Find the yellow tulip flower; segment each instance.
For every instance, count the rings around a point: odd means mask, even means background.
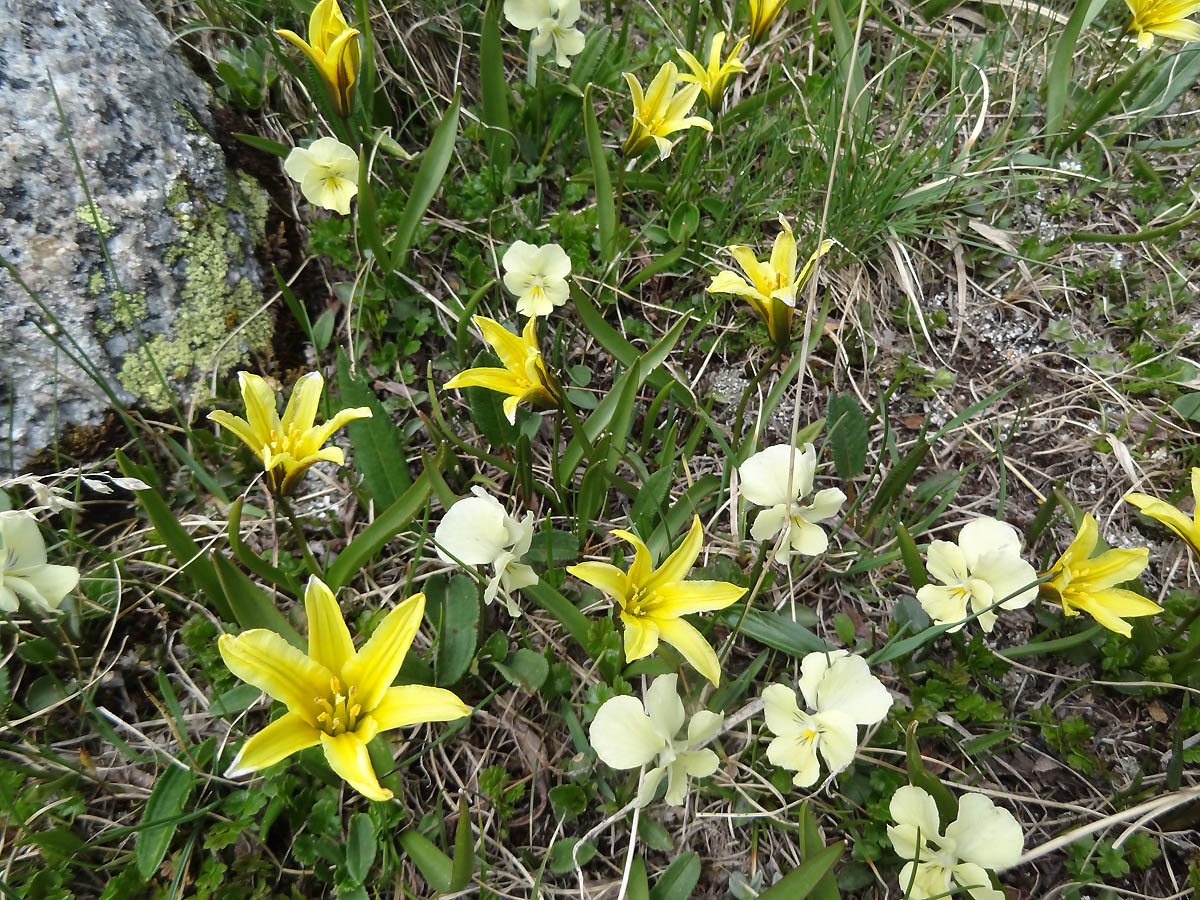
[[[519,337],[503,328],[498,322],[483,316],[474,316],[473,321],[481,330],[484,340],[492,347],[505,368],[489,367],[471,368],[456,375],[444,385],[444,389],[457,389],[467,387],[481,387],[509,395],[503,402],[503,411],[510,424],[515,424],[518,404],[527,401],[539,407],[554,407],[560,403],[560,395],[547,371],[537,343],[536,317],[531,317]]]
[[[776,20],[784,10],[787,0],[749,0],[750,30],[749,39],[751,46],[757,46],[767,35]]]
[[[296,382],[282,419],[277,415],[276,394],[260,376],[242,371],[238,375],[247,418],[243,419],[221,410],[210,412],[208,418],[232,432],[260,457],[267,475],[268,485],[275,492],[285,495],[293,488],[308,467],[320,461],[344,464],[344,453],[339,447],[323,447],[332,434],[352,420],[371,417],[371,410],[365,407],[344,409],[321,426],[314,425],[324,379],[317,371],[304,375]]]
[[[1153,44],[1155,35],[1185,41],[1194,41],[1200,39],[1200,24],[1186,18],[1200,10],[1200,3],[1195,0],[1124,0],[1132,15],[1127,31],[1136,34],[1138,50],[1148,50]]]
[[[825,240],[797,273],[797,246],[792,229],[786,218],[780,213],[779,220],[782,230],[776,237],[769,261],[760,262],[750,247],[742,245],[732,246],[729,250],[745,274],[745,278],[731,271],[724,271],[715,276],[707,289],[709,293],[731,293],[746,298],[754,310],[766,323],[769,336],[778,347],[785,347],[790,340],[792,317],[797,294],[810,277],[819,258],[829,251],[835,242]]]
[[[332,769],[357,791],[372,800],[389,800],[394,794],[379,784],[366,748],[377,733],[418,723],[452,721],[471,715],[471,709],[449,690],[421,685],[392,686],[422,620],[425,596],[417,593],[391,611],[357,652],[334,595],[322,581],[312,576],[305,591],[305,609],[309,624],[308,653],[301,652],[270,629],[253,629],[234,636],[223,633],[218,642],[219,651],[230,672],[287,706],[288,711],[246,741],[225,776],[233,778],[270,766],[299,751],[320,745]]]
[[[630,90],[634,106],[633,125],[621,151],[626,158],[638,157],[653,144],[657,146],[661,160],[669,157],[673,143],[666,138],[670,134],[693,127],[699,127],[711,132],[712,124],[703,117],[687,116],[701,90],[700,84],[692,84],[677,91],[678,71],[674,63],[668,62],[663,65],[644,93],[636,77],[628,72],[623,74]]]
[[[1166,502],[1142,493],[1134,492],[1126,495],[1124,499],[1136,507],[1144,514],[1160,522],[1185,541],[1195,554],[1200,558],[1200,528],[1193,517],[1189,517],[1173,506]],[[1194,500],[1200,510],[1200,468],[1192,468],[1191,473],[1191,486]]]
[[[691,53],[677,48],[677,52],[691,71],[691,75],[680,75],[680,81],[699,84],[706,97],[710,111],[716,114],[720,109],[725,92],[734,75],[746,71],[745,67],[738,55],[746,43],[746,38],[740,39],[724,62],[721,61],[721,51],[726,36],[725,32],[718,32],[712,38],[709,51],[708,66],[703,66]]]
[[[1090,614],[1103,626],[1126,637],[1131,635],[1131,626],[1122,618],[1150,615],[1161,612],[1161,606],[1133,591],[1115,588],[1114,585],[1136,578],[1147,567],[1149,552],[1148,548],[1128,549],[1110,549],[1096,557],[1091,556],[1098,541],[1098,524],[1091,514],[1085,516],[1072,543],[1050,570],[1056,575],[1042,586],[1043,592],[1061,604],[1066,616],[1075,616],[1082,610]]]
[[[336,0],[319,0],[310,17],[307,42],[291,30],[277,30],[276,33],[300,49],[309,57],[329,86],[339,113],[347,117],[353,108],[353,86],[357,78],[361,59],[361,51],[358,40],[359,31],[350,27],[344,17]]]
[[[609,563],[585,562],[566,568],[570,574],[604,592],[620,605],[620,620],[625,624],[624,645],[627,663],[643,658],[653,652],[661,639],[674,646],[695,669],[715,686],[719,684],[720,668],[716,653],[696,628],[681,617],[687,614],[724,609],[745,595],[747,590],[731,583],[701,580],[685,581],[684,577],[694,564],[701,548],[703,532],[699,517],[695,516],[691,528],[681,544],[657,569],[653,569],[649,549],[636,535],[620,529],[611,533],[635,547],[635,558],[627,574]]]

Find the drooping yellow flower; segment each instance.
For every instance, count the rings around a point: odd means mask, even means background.
[[[1126,495],[1124,499],[1136,507],[1144,514],[1158,521],[1166,526],[1179,537],[1184,540],[1196,555],[1200,558],[1200,528],[1194,519],[1187,516],[1178,509],[1166,502],[1145,494],[1135,492]],[[1191,473],[1191,485],[1193,496],[1197,504],[1197,509],[1200,509],[1200,468],[1192,468]]]
[[[350,421],[371,416],[371,410],[365,407],[344,409],[321,426],[315,426],[315,418],[323,387],[323,377],[316,372],[306,374],[296,382],[282,419],[278,416],[275,393],[260,376],[243,371],[238,373],[247,418],[243,419],[221,410],[210,412],[208,418],[231,431],[259,456],[266,472],[269,488],[280,494],[288,494],[308,467],[320,461],[344,464],[344,453],[339,447],[324,447],[330,436]]]
[[[1061,604],[1066,616],[1076,616],[1083,609],[1105,627],[1126,637],[1131,636],[1131,626],[1122,618],[1152,615],[1161,611],[1161,606],[1133,591],[1113,587],[1137,577],[1148,565],[1148,548],[1128,549],[1110,549],[1096,557],[1091,556],[1098,541],[1098,524],[1091,514],[1085,516],[1072,543],[1050,570],[1056,575],[1041,586],[1044,593]]]
[[[681,617],[689,614],[726,608],[744,595],[747,590],[731,583],[701,580],[685,581],[684,577],[692,567],[701,549],[703,531],[699,517],[695,516],[691,528],[681,544],[657,569],[653,569],[649,548],[635,535],[621,529],[611,533],[635,546],[635,558],[627,574],[609,563],[585,562],[566,568],[570,574],[604,592],[620,605],[620,620],[625,624],[624,644],[627,663],[643,658],[653,652],[661,639],[674,646],[695,669],[715,686],[720,682],[720,666],[715,652],[698,630]]]
[[[515,424],[518,404],[527,401],[539,407],[553,407],[559,405],[560,397],[547,371],[537,343],[536,317],[531,317],[519,337],[503,328],[498,322],[483,316],[474,316],[473,321],[481,330],[484,340],[492,347],[505,368],[487,367],[471,368],[456,375],[444,385],[444,389],[471,387],[481,387],[508,395],[503,403],[503,410],[510,424]]]
[[[329,86],[339,113],[347,117],[354,106],[352,88],[357,78],[361,59],[361,51],[358,40],[359,31],[350,27],[344,17],[336,0],[319,0],[310,17],[307,42],[289,29],[275,32],[303,51],[314,64]]]
[[[769,261],[760,262],[751,247],[742,245],[728,248],[745,274],[745,278],[731,271],[723,271],[716,275],[707,289],[711,293],[731,293],[746,298],[754,310],[766,323],[769,336],[776,346],[785,347],[790,340],[792,317],[797,294],[810,277],[819,258],[829,251],[834,244],[832,240],[823,241],[797,274],[797,245],[791,226],[781,213],[778,219],[782,229],[775,240]]]
[[[749,38],[751,46],[757,46],[767,35],[776,20],[784,10],[787,0],[749,0],[749,12],[750,16],[749,29]]]
[[[337,212],[342,215],[348,215],[350,211],[350,202],[358,191],[359,159],[357,153],[350,147],[331,137],[324,137],[315,141],[307,148],[296,147],[289,153],[284,165],[286,174],[300,184],[302,193],[311,203]]]
[[[693,127],[699,127],[711,132],[712,124],[703,117],[687,116],[701,90],[700,84],[691,84],[676,92],[679,75],[675,63],[668,62],[663,65],[644,93],[636,77],[628,72],[623,74],[630,90],[634,106],[633,124],[622,149],[623,155],[628,158],[638,157],[653,144],[657,146],[661,159],[668,158],[673,144],[666,136]]]
[[[367,745],[377,733],[418,723],[452,721],[470,715],[471,710],[456,694],[444,689],[419,685],[392,686],[422,619],[425,595],[415,594],[390,612],[357,652],[332,591],[315,576],[310,578],[304,598],[309,627],[308,654],[300,652],[272,630],[254,628],[237,636],[221,635],[217,649],[231,672],[287,706],[288,711],[246,741],[225,776],[237,777],[268,767],[301,750],[320,745],[333,771],[371,800],[388,800],[394,793],[380,785],[369,758]]]
[[[1185,41],[1194,41],[1200,39],[1200,23],[1188,20],[1188,16],[1200,11],[1200,0],[1124,0],[1132,15],[1127,31],[1136,34],[1138,50],[1148,50],[1153,44],[1155,35]]]
[[[746,71],[745,67],[738,55],[746,43],[746,38],[740,39],[723,63],[721,59],[721,51],[726,35],[724,31],[715,33],[711,41],[707,68],[703,66],[692,54],[682,49],[677,49],[677,52],[691,71],[691,75],[680,75],[680,81],[699,84],[707,99],[709,109],[715,114],[719,112],[724,95],[729,83],[734,75]]]

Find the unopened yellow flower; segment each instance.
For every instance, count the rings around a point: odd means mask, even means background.
[[[1131,626],[1122,618],[1152,615],[1161,611],[1161,606],[1133,591],[1113,587],[1137,577],[1148,565],[1148,548],[1126,549],[1110,549],[1096,557],[1091,556],[1098,541],[1098,524],[1091,514],[1085,516],[1072,543],[1050,570],[1056,575],[1041,586],[1044,593],[1061,603],[1065,615],[1076,616],[1083,609],[1105,627],[1126,637],[1131,636]]]
[[[554,407],[560,403],[559,394],[548,374],[537,343],[536,317],[531,317],[519,337],[503,328],[498,322],[483,316],[474,316],[473,321],[481,329],[484,340],[493,348],[505,368],[487,367],[471,368],[456,375],[444,385],[444,390],[468,387],[481,387],[508,395],[503,404],[503,410],[510,424],[515,424],[518,404],[526,401],[540,407]]]
[[[1200,10],[1200,2],[1196,0],[1124,0],[1133,17],[1127,30],[1136,34],[1138,50],[1148,50],[1153,44],[1155,35],[1185,41],[1194,41],[1200,39],[1200,24],[1186,18]]]
[[[709,108],[714,114],[718,112],[728,85],[734,75],[746,71],[745,67],[738,55],[746,43],[746,37],[739,40],[725,61],[721,61],[721,51],[726,36],[725,32],[716,32],[711,41],[707,68],[703,66],[692,54],[682,49],[676,50],[692,73],[688,75],[680,75],[680,81],[699,84],[707,99]]]
[[[331,435],[350,421],[371,416],[371,410],[365,407],[344,409],[321,426],[315,426],[315,418],[323,387],[323,378],[317,371],[304,375],[296,382],[282,419],[278,416],[275,393],[260,376],[243,371],[237,374],[246,411],[246,420],[219,409],[209,413],[208,418],[231,431],[259,456],[266,472],[270,489],[284,495],[293,488],[308,467],[320,461],[344,464],[344,453],[339,447],[323,447]]]
[[[709,293],[731,293],[746,298],[754,310],[766,323],[769,336],[778,347],[785,347],[790,339],[792,317],[797,294],[812,274],[817,260],[832,248],[834,241],[825,240],[797,273],[797,246],[793,232],[786,218],[780,213],[779,220],[782,229],[775,240],[769,261],[760,262],[751,247],[742,245],[728,248],[745,274],[745,278],[731,271],[724,271],[715,276],[707,289]]]
[[[664,63],[644,93],[636,77],[628,72],[623,74],[630,90],[634,106],[633,125],[622,149],[624,156],[631,158],[637,157],[653,144],[657,146],[661,159],[667,158],[673,146],[667,135],[693,127],[699,127],[711,132],[712,124],[703,117],[687,116],[701,90],[700,84],[691,84],[677,91],[678,71],[673,62]]]
[[[715,652],[698,630],[681,617],[689,614],[726,608],[744,595],[747,590],[732,583],[700,580],[685,581],[684,577],[693,566],[701,548],[703,533],[700,518],[696,516],[688,533],[678,548],[655,570],[652,566],[649,549],[635,534],[621,530],[611,532],[635,547],[635,558],[627,573],[608,563],[585,562],[566,568],[570,574],[604,592],[620,605],[620,620],[625,624],[624,643],[627,662],[632,662],[653,653],[661,639],[674,646],[695,669],[715,686],[720,682],[720,666]]]
[[[344,17],[336,0],[319,0],[310,17],[307,42],[290,30],[277,30],[276,34],[286,39],[304,52],[314,64],[329,86],[339,113],[346,117],[353,108],[353,88],[360,67],[361,51],[358,40],[359,31],[350,27]]]
[[[371,800],[389,800],[394,794],[379,784],[366,747],[377,733],[418,723],[452,721],[470,715],[471,709],[452,691],[420,685],[392,686],[423,617],[425,595],[415,594],[390,612],[357,652],[333,593],[315,576],[310,579],[304,596],[309,628],[307,655],[270,630],[256,628],[236,636],[221,635],[217,649],[231,672],[286,705],[288,711],[245,742],[225,776],[237,777],[268,767],[301,750],[320,745],[333,771]]]
[[[784,10],[786,0],[749,0],[750,21],[749,26],[749,39],[752,46],[758,45],[767,35],[775,21]]]
[[[1126,495],[1124,499],[1136,507],[1144,514],[1165,525],[1180,538],[1185,541],[1195,554],[1200,558],[1200,528],[1193,517],[1189,517],[1170,504],[1146,494],[1134,492]],[[1200,468],[1192,468],[1191,473],[1191,489],[1199,510],[1200,508]]]
[[[350,147],[331,137],[324,137],[315,141],[307,148],[294,147],[284,163],[285,173],[300,184],[302,193],[309,202],[347,216],[350,211],[350,202],[358,191],[359,159],[357,153]]]

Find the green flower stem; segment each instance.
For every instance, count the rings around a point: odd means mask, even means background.
[[[305,565],[310,574],[323,579],[323,573],[312,554],[308,546],[307,540],[291,506],[285,495],[280,494],[275,497],[276,502],[288,522],[293,535],[298,542]]]
[[[1036,642],[999,651],[998,655],[1008,659],[1013,659],[1028,656],[1055,653],[1087,643],[1104,632],[1104,626],[1097,624],[1089,628],[1054,640]]]
[[[750,579],[753,586],[744,601],[742,612],[734,628],[730,633],[723,646],[718,657],[719,666],[723,668],[724,662],[740,633],[753,601],[759,592],[766,577],[766,563],[769,553],[773,551],[774,540],[768,540],[762,542]]]
[[[782,356],[784,348],[776,347],[764,365],[760,367],[755,377],[744,390],[734,418],[734,427],[738,432],[738,448],[740,453],[742,447],[741,435],[742,423],[749,398],[762,382],[766,375]]]

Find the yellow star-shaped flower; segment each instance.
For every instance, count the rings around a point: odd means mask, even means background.
[[[1138,50],[1147,50],[1153,45],[1154,35],[1185,41],[1194,41],[1200,39],[1200,24],[1186,18],[1200,10],[1200,2],[1196,0],[1124,0],[1132,15],[1128,30],[1136,35]]]
[[[639,156],[652,145],[656,145],[662,160],[670,155],[673,143],[666,138],[671,134],[694,126],[712,132],[712,124],[706,118],[687,116],[701,90],[700,84],[691,84],[676,92],[679,75],[675,63],[668,62],[663,65],[644,93],[636,77],[628,72],[623,75],[630,90],[634,106],[633,125],[622,149],[623,155],[629,159]]]
[[[1200,558],[1200,528],[1193,517],[1189,517],[1170,504],[1143,493],[1134,492],[1126,495],[1124,499],[1136,507],[1144,514],[1160,522],[1185,541],[1195,554]],[[1200,509],[1200,467],[1191,469],[1191,486],[1194,499]]]
[[[785,9],[786,0],[749,0],[749,39],[752,46],[757,46],[767,35],[776,20]]]
[[[357,39],[359,31],[350,27],[344,17],[336,0],[319,0],[310,17],[307,42],[291,30],[277,30],[276,33],[303,51],[313,63],[328,85],[339,113],[346,117],[354,107],[352,89],[357,77],[361,60],[361,50]]]
[[[456,375],[444,385],[444,390],[468,387],[481,387],[508,395],[503,403],[503,410],[510,424],[515,424],[518,404],[525,402],[544,407],[552,407],[559,404],[560,398],[557,390],[549,376],[537,343],[536,318],[531,316],[520,337],[510,332],[494,320],[483,316],[474,316],[473,321],[479,327],[485,341],[493,348],[505,368],[479,367],[468,369]]]
[[[340,465],[344,463],[344,453],[339,447],[323,447],[332,434],[350,421],[371,416],[371,410],[365,407],[344,409],[321,426],[315,426],[315,418],[323,387],[323,378],[317,371],[304,375],[296,382],[282,419],[277,414],[275,393],[260,376],[243,371],[238,373],[247,418],[243,419],[221,410],[210,412],[208,418],[231,431],[259,456],[266,471],[270,488],[280,494],[288,494],[308,467],[319,461],[329,461]]]
[[[1077,616],[1080,610],[1087,612],[1103,626],[1126,637],[1131,636],[1131,627],[1123,618],[1151,615],[1161,611],[1161,606],[1133,591],[1113,587],[1137,577],[1148,565],[1148,548],[1128,549],[1110,549],[1096,557],[1091,557],[1098,541],[1098,524],[1091,514],[1085,516],[1072,543],[1050,570],[1056,575],[1042,586],[1043,591],[1061,604],[1066,616]]]
[[[738,55],[746,43],[746,38],[739,39],[726,60],[722,63],[721,52],[726,35],[724,31],[715,33],[711,41],[707,68],[703,65],[690,53],[682,49],[676,50],[692,74],[680,76],[680,81],[699,84],[706,97],[709,108],[714,114],[719,111],[725,92],[734,75],[745,72],[745,67]]]
[[[425,595],[416,594],[389,612],[364,645],[356,651],[335,598],[327,586],[314,576],[310,580],[304,597],[309,627],[308,654],[300,652],[272,630],[254,629],[235,636],[221,635],[217,649],[231,672],[287,706],[288,711],[246,741],[227,772],[227,777],[237,777],[268,767],[301,750],[320,745],[332,769],[358,792],[373,800],[389,800],[394,794],[379,784],[366,748],[377,733],[418,723],[452,721],[471,714],[471,709],[449,690],[421,685],[392,686],[423,617]]]
[[[627,662],[632,662],[653,653],[661,639],[675,647],[694,668],[716,686],[720,679],[720,665],[714,650],[696,628],[681,617],[689,614],[723,609],[740,599],[747,590],[731,583],[701,580],[685,581],[684,577],[692,567],[701,549],[703,534],[700,518],[696,516],[688,533],[678,548],[655,570],[652,565],[650,552],[641,539],[628,531],[616,530],[611,533],[635,546],[635,558],[627,573],[608,563],[586,562],[566,568],[570,574],[604,592],[620,605],[620,620],[625,624],[624,643]]]

